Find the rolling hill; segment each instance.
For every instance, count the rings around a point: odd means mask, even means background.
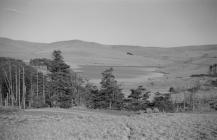
[[[178,62],[183,63],[191,63],[196,62],[197,64],[204,63],[205,59],[208,59],[207,63],[211,61],[216,59],[217,45],[211,45],[191,46],[177,47],[171,48],[149,47],[134,46],[120,45],[105,45],[93,42],[87,42],[79,40],[62,41],[50,43],[39,43],[8,39],[9,38],[0,38],[0,56],[13,57],[25,60],[29,60],[30,58],[34,58],[43,57],[50,58],[52,50],[58,49],[62,51],[65,59],[67,61],[74,65],[74,64],[81,65],[107,65],[130,66],[164,66],[168,64],[173,64]],[[131,52],[131,55],[127,54]]]
[[[141,55],[137,55],[129,56],[126,51],[122,50],[122,47],[115,46],[109,45],[104,45],[92,42],[87,42],[79,40],[62,41],[58,42],[48,43],[36,43],[21,41],[13,40],[5,38],[0,38],[0,56],[14,57],[28,61],[30,58],[34,58],[43,57],[50,58],[53,50],[57,49],[62,51],[64,56],[65,60],[72,65],[111,65],[134,66],[142,66],[157,65],[161,63],[167,63],[167,61],[160,61],[154,57],[146,58]],[[141,47],[134,49],[137,53]]]
[[[217,45],[184,46],[182,47],[165,48],[155,47],[130,46],[124,45],[106,45],[98,43],[93,42],[89,42],[78,40],[61,41],[57,42],[47,43],[39,43],[8,39],[9,38],[0,38],[0,57],[11,57],[28,61],[32,58],[51,58],[51,54],[53,50],[62,50],[65,61],[75,69],[81,68],[80,69],[88,79],[96,80],[100,76],[99,70],[103,70],[101,66],[114,66],[117,71],[116,73],[117,77],[121,79],[120,81],[125,81],[125,86],[134,83],[139,79],[139,83],[156,76],[152,73],[163,73],[166,78],[171,77],[173,78],[191,76],[189,75],[194,74],[207,73],[209,64],[217,63]],[[155,69],[150,70],[153,72],[145,72],[150,67]],[[144,75],[150,75],[148,78],[140,79]],[[86,66],[86,69],[82,69],[82,66]],[[93,73],[97,71],[97,74]]]

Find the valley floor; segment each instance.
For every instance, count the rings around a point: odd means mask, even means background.
[[[175,140],[189,139],[196,140],[201,139],[217,140],[217,114],[215,113],[202,114],[194,113],[168,113],[146,114],[142,114],[138,115],[134,114],[122,114],[108,113],[99,111],[79,110],[75,110],[71,109],[67,110],[63,109],[28,109],[30,110],[12,112],[0,111],[0,139],[3,140],[61,140],[92,139],[97,140],[95,139],[128,140]]]

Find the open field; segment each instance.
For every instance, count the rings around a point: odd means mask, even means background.
[[[89,77],[91,79],[99,79],[101,78],[101,74],[104,70],[109,68],[112,67],[114,70],[114,75],[120,79],[123,78],[134,78],[140,76],[147,75],[155,71],[156,69],[157,68],[150,67],[146,67],[126,66],[103,66],[87,65],[83,65],[85,66],[80,66],[79,70],[81,71],[83,76]]]
[[[149,80],[147,79],[159,78],[164,76],[164,74],[156,71],[158,69],[155,67],[135,66],[103,66],[86,65],[82,66],[75,70],[79,70],[81,73],[79,74],[83,77],[86,77],[90,82],[96,84],[94,85],[99,85],[99,84],[101,81],[101,77],[102,77],[101,73],[106,69],[110,68],[111,67],[114,69],[114,72],[113,72],[118,82],[124,90],[125,92],[129,92],[130,89],[135,87],[143,82],[147,82]]]
[[[139,115],[122,113],[116,114],[103,111],[76,110],[70,109],[71,110],[57,109],[29,109],[29,110],[14,112],[5,112],[1,111],[0,118],[0,139],[3,140],[41,140],[47,139],[58,140],[62,139],[66,140],[73,139],[96,139],[103,140],[101,139],[124,140],[134,140],[132,139],[140,140],[144,139],[153,140],[175,140],[183,139],[202,140],[206,139],[213,140],[217,139],[217,114],[215,113],[206,114],[178,113],[169,113],[147,114],[141,114]]]

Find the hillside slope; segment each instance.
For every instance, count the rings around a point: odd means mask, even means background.
[[[93,42],[88,42],[77,40],[62,41],[50,43],[40,43],[21,41],[17,40],[13,40],[6,38],[0,38],[0,56],[7,57],[11,57],[20,59],[28,61],[32,58],[41,58],[39,57],[51,58],[51,54],[53,50],[62,50],[64,58],[67,63],[71,65],[72,68],[77,68],[81,67],[80,71],[81,70],[85,76],[86,75],[88,79],[92,79],[99,82],[98,78],[105,67],[100,66],[119,66],[115,67],[116,74],[120,81],[124,81],[123,84],[126,87],[130,88],[129,85],[134,85],[131,83],[140,83],[145,81],[151,77],[159,77],[154,73],[163,73],[166,79],[172,79],[172,84],[176,77],[188,77],[193,74],[199,74],[208,72],[208,67],[210,64],[217,63],[217,45],[210,45],[190,46],[176,47],[170,48],[150,47],[132,46],[122,45],[106,45]],[[149,71],[147,67],[154,68],[151,73],[146,71]],[[149,74],[149,77],[143,77],[148,74]],[[121,68],[120,66],[128,66]],[[82,66],[87,66],[83,69]],[[127,79],[128,76],[132,79]],[[163,78],[162,82],[165,81]],[[128,82],[128,84],[124,83]]]
[[[89,65],[93,64],[98,65],[110,65],[133,66],[164,66],[170,64],[179,63],[191,64],[189,63],[204,64],[209,64],[215,62],[216,60],[217,45],[211,45],[191,46],[177,47],[171,48],[149,47],[134,46],[120,45],[105,45],[97,43],[91,42],[87,42],[79,40],[62,41],[50,43],[40,43],[21,41],[17,40],[13,40],[6,38],[0,38],[0,56],[11,57],[27,60],[37,57],[45,57],[50,58],[53,50],[58,49],[62,51],[64,56],[65,60],[70,62],[74,64],[83,65]],[[130,53],[131,55],[127,54]]]
[[[72,65],[108,65],[139,66],[143,66],[158,65],[162,63],[168,63],[167,61],[163,61],[155,58],[154,57],[146,58],[140,55],[135,55],[131,56],[127,55],[127,52],[120,49],[115,49],[114,47],[107,45],[97,44],[99,43],[88,42],[77,40],[63,41],[51,43],[36,43],[21,41],[13,40],[5,38],[0,38],[0,56],[13,57],[21,59],[28,60],[31,58],[43,57],[50,58],[53,50],[57,49],[62,51],[64,56],[65,60]]]

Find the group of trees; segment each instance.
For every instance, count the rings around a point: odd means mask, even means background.
[[[134,110],[132,111],[141,110],[145,110],[148,108],[152,108],[150,109],[156,108],[160,111],[173,112],[174,110],[174,105],[171,100],[171,94],[169,93],[166,94],[166,93],[163,94],[159,92],[153,93],[142,86],[139,86],[135,89],[131,89],[131,94],[125,99],[126,101],[125,108],[128,110]]]
[[[212,64],[214,65],[210,65],[209,68],[209,74],[212,75],[217,75],[217,64]]]
[[[32,107],[46,107],[44,106],[57,107],[68,108],[74,105],[84,105],[91,108],[108,108],[113,109],[115,108],[120,109],[123,104],[123,100],[124,96],[121,91],[120,87],[114,77],[112,68],[105,70],[102,74],[101,88],[99,89],[95,86],[88,83],[84,84],[84,81],[74,72],[70,68],[70,66],[65,63],[61,53],[61,51],[55,50],[52,55],[52,59],[32,59],[28,65],[22,61],[10,58],[0,57],[0,104],[6,106],[17,106],[21,108]],[[37,69],[45,65],[47,69],[44,72]]]
[[[77,76],[73,77],[73,72],[70,68],[70,66],[66,64],[63,60],[63,58],[60,51],[54,51],[53,54],[53,59],[50,65],[50,76],[51,80],[50,83],[51,91],[50,98],[52,107],[53,106],[57,106],[65,108],[71,107],[73,105],[84,105],[91,108],[102,108],[117,109],[121,109],[123,105],[123,100],[124,96],[122,92],[121,91],[120,87],[115,79],[112,68],[105,70],[102,74],[101,86],[99,90],[96,86],[95,86],[88,83],[84,84],[82,84],[82,79],[79,80]]]
[[[20,60],[9,58],[1,57],[0,60],[0,104],[6,106],[18,106],[19,108],[34,107],[53,106],[68,107],[64,104],[71,104],[71,94],[72,84],[71,80],[72,74],[70,70],[68,65],[64,63],[62,56],[60,51],[54,51],[52,55],[53,59],[52,60],[46,59],[36,59],[30,60],[30,65],[27,64]],[[47,70],[43,71],[39,71],[36,66],[46,66]],[[70,96],[70,98],[67,97]]]
[[[2,104],[6,106],[18,106],[21,108],[26,108],[27,102],[27,100],[29,104],[31,103],[30,98],[32,98],[33,86],[35,86],[31,83],[38,81],[36,72],[37,73],[35,69],[30,66],[25,64],[23,61],[10,58],[6,58],[2,57],[0,59],[0,104]]]
[[[91,84],[90,83],[86,85],[87,94],[88,98],[86,100],[88,101],[86,105],[90,108],[97,109],[97,108],[102,109],[122,109],[124,104],[124,95],[122,92],[122,90],[115,79],[115,77],[113,73],[113,68],[108,68],[110,69],[106,69],[103,73],[102,71],[102,78],[100,83],[101,85],[101,87],[99,88]]]
[[[187,85],[187,86],[181,88],[176,87],[178,88],[171,87],[169,91],[171,92],[172,100],[174,105],[176,106],[176,110],[179,111],[201,111],[201,109],[205,109],[202,107],[206,107],[210,104],[210,107],[214,109],[213,105],[216,101],[215,97],[213,98],[212,96],[208,97],[208,95],[205,95],[210,89],[208,88],[212,88],[213,84],[214,84],[212,80],[203,84],[199,81],[201,80],[194,80],[196,81],[192,81],[192,83]],[[206,98],[203,98],[203,95],[200,94],[203,93]],[[208,103],[211,101],[212,103]],[[209,109],[211,108],[206,108]],[[199,95],[198,93],[199,91]],[[202,91],[204,92],[201,92]]]
[[[142,87],[144,86],[139,86],[135,89],[131,89],[131,92],[129,96],[124,100],[126,101],[125,108],[129,110],[142,110],[146,108],[147,106],[147,102],[148,94],[151,93],[144,88]]]
[[[18,106],[19,108],[36,107],[48,107],[46,106],[55,107],[68,108],[74,105],[75,106],[85,105],[86,107],[96,109],[114,109],[141,110],[145,109],[151,106],[157,106],[159,107],[169,102],[169,98],[167,98],[160,96],[156,96],[154,104],[148,100],[150,91],[147,90],[141,86],[139,86],[135,89],[131,89],[131,94],[126,98],[125,98],[120,85],[117,82],[113,73],[113,68],[109,68],[102,72],[102,78],[100,84],[102,86],[98,87],[88,82],[85,83],[64,61],[61,51],[55,50],[52,54],[52,59],[39,58],[35,59],[31,59],[29,65],[20,60],[8,58],[0,57],[0,104],[6,106]],[[40,68],[44,68],[41,71]]]

